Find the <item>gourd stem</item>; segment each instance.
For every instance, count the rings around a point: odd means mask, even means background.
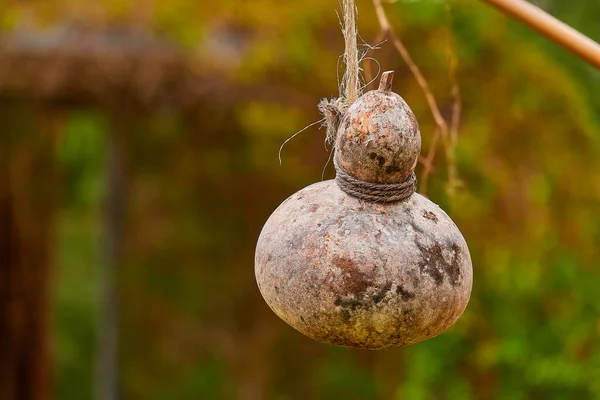
[[[387,71],[383,73],[382,74],[378,90],[383,91],[391,91],[392,89],[392,84],[394,76],[394,71]]]

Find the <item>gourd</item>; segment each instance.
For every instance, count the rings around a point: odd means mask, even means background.
[[[379,89],[366,93],[347,109],[340,122],[336,137],[334,160],[337,172],[336,179],[312,184],[289,197],[274,211],[265,224],[258,240],[255,257],[255,275],[261,294],[272,310],[283,320],[302,333],[316,340],[333,344],[368,349],[381,349],[412,344],[431,338],[449,329],[463,313],[469,300],[472,284],[472,266],[468,247],[458,228],[441,208],[415,191],[416,180],[414,170],[420,153],[421,141],[417,120],[406,102],[391,90],[393,71],[382,74]]]

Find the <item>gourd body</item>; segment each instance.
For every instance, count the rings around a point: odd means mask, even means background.
[[[468,302],[472,284],[471,260],[465,240],[452,220],[435,204],[417,193],[401,203],[380,204],[359,200],[344,192],[331,180],[311,185],[292,195],[279,206],[266,222],[257,244],[255,270],[259,288],[266,302],[279,317],[297,330],[314,339],[332,344],[372,349],[380,349],[411,344],[433,337],[447,330],[462,314]]]

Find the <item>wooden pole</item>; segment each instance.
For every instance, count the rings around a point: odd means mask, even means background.
[[[483,0],[497,8],[501,11],[519,20],[561,46],[572,52],[600,70],[600,45],[586,36],[545,12],[541,9],[524,0]]]
[[[125,123],[126,119],[114,111],[111,117],[111,130],[107,136],[107,151],[105,164],[106,170],[106,189],[105,208],[103,221],[104,233],[101,265],[99,271],[99,303],[98,338],[96,360],[96,400],[117,400],[119,396],[119,371],[118,338],[119,312],[117,278],[121,248],[125,200],[124,195],[125,186],[123,170],[121,125]]]

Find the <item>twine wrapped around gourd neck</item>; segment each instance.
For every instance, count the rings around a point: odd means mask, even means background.
[[[393,203],[402,201],[408,199],[416,190],[416,175],[413,171],[405,181],[397,183],[389,183],[367,182],[359,179],[353,176],[343,169],[338,162],[335,154],[333,160],[336,171],[336,184],[347,194],[362,200],[378,203]]]

